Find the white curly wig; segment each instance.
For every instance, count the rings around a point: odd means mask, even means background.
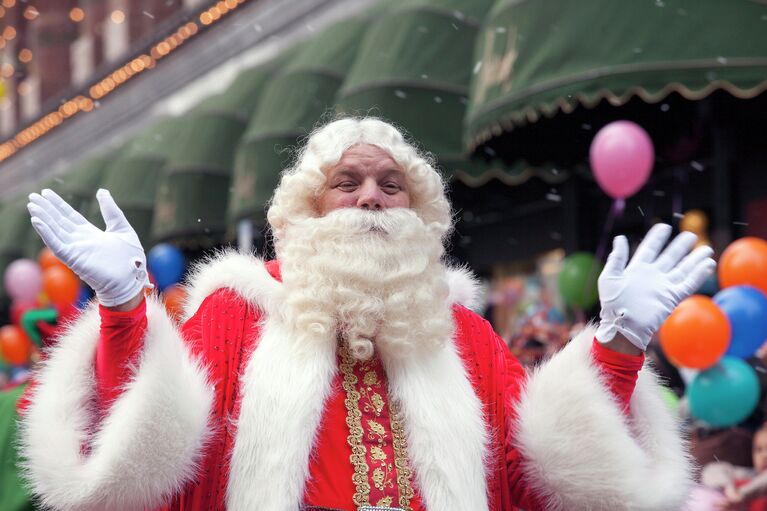
[[[445,193],[445,182],[435,169],[432,158],[422,153],[405,139],[401,131],[390,124],[374,117],[346,117],[326,124],[314,130],[299,153],[294,166],[285,170],[269,206],[267,217],[277,246],[289,222],[318,216],[317,198],[325,189],[328,169],[337,163],[348,148],[360,144],[375,145],[388,152],[404,171],[410,194],[411,207],[431,231],[444,240],[452,228],[452,218],[451,207]]]

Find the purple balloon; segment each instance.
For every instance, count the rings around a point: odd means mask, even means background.
[[[15,300],[29,300],[36,299],[42,288],[42,273],[38,263],[29,259],[17,259],[10,264],[7,268],[4,275],[4,282],[5,288],[9,296]]]
[[[590,161],[595,178],[604,192],[615,199],[627,198],[637,192],[646,182],[651,172],[654,161],[654,148],[651,140],[645,129],[634,123],[626,120],[612,122],[600,129],[592,142],[590,149]]]

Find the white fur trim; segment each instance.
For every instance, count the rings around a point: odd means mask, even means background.
[[[480,290],[480,284],[469,268],[463,267],[453,267],[447,269],[447,275],[449,290],[448,302],[450,305],[459,304],[471,310],[476,310],[479,304]]]
[[[631,401],[631,418],[626,417],[615,403],[609,390],[604,385],[590,353],[594,330],[586,329],[549,361],[534,371],[525,388],[518,407],[515,441],[526,461],[525,470],[527,481],[542,498],[550,510],[629,510],[664,511],[680,508],[691,487],[692,466],[680,433],[680,425],[662,399],[656,375],[646,366],[641,370]]]
[[[486,466],[488,451],[489,433],[484,418],[483,407],[469,380],[455,345],[451,340],[438,353],[423,357],[383,361],[388,378],[391,397],[400,402],[407,441],[408,454],[415,473],[417,486],[427,509],[445,511],[482,511],[488,509]]]
[[[300,507],[309,473],[309,459],[336,369],[335,342],[302,341],[277,319],[271,318],[264,323],[261,339],[249,362],[242,380],[242,402],[232,459],[227,495],[227,510],[234,511],[264,510],[275,511],[295,511]]]
[[[99,334],[99,313],[95,304],[72,324],[53,349],[37,375],[37,383],[30,406],[21,421],[21,437],[26,474],[33,491],[40,496],[44,505],[59,510],[118,510],[153,509],[165,502],[195,476],[200,457],[209,434],[209,415],[213,400],[213,390],[207,379],[207,373],[190,355],[177,329],[156,300],[148,299],[148,328],[137,372],[111,407],[108,414],[95,433],[89,434],[95,420],[90,404],[94,397],[93,362]],[[81,453],[81,445],[91,445],[90,454]]]
[[[192,316],[207,297],[218,289],[228,288],[234,291],[249,303],[273,314],[279,311],[278,305],[281,301],[283,296],[282,285],[270,275],[265,266],[264,261],[252,255],[245,255],[232,250],[218,251],[195,266],[187,280],[187,297],[184,308],[184,321]]]

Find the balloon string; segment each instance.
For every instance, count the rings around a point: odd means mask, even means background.
[[[687,173],[680,170],[681,169],[676,169],[675,176],[680,186],[676,186],[672,200],[672,221],[675,226],[680,222],[677,220],[682,218],[683,201],[682,193],[688,184],[688,177]]]
[[[617,218],[621,216],[625,208],[625,199],[615,199],[608,213],[603,232],[595,255],[598,261],[603,261],[604,259],[610,234]]]
[[[595,254],[595,260],[601,262],[604,260],[606,250],[609,237],[617,218],[621,216],[625,208],[625,199],[615,199],[609,211],[597,250]],[[594,282],[600,269],[598,262],[592,265],[589,273],[589,277],[586,281],[587,286]],[[580,313],[579,321],[583,321],[583,312]],[[588,293],[588,289],[584,288],[583,293]]]

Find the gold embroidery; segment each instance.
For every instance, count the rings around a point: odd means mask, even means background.
[[[352,454],[350,458],[355,470],[353,477],[356,489],[353,499],[354,504],[360,507],[369,504],[370,486],[368,482],[368,467],[366,461],[366,449],[362,442],[363,432],[359,407],[360,393],[354,388],[358,381],[353,372],[354,361],[344,346],[340,348],[341,360],[340,367],[344,376],[342,385],[346,393],[345,403],[347,410],[346,422],[350,432],[347,440],[352,450]]]
[[[364,384],[369,386],[378,385],[379,383],[377,375],[374,371],[369,371],[364,375],[363,380]]]
[[[378,446],[372,446],[371,449],[371,455],[373,460],[380,461],[385,461],[387,460],[387,456],[385,452]]]
[[[373,477],[374,486],[380,490],[384,489],[383,481],[384,483],[385,473],[382,467],[379,466],[374,469],[372,479]]]
[[[370,430],[368,434],[368,438],[372,440],[378,440],[379,444],[385,443],[386,432],[384,428],[381,424],[377,422],[372,420],[368,420],[367,423]]]
[[[354,467],[353,482],[357,488],[352,501],[358,506],[370,506],[371,486],[368,476],[371,467],[368,466],[367,451],[363,441],[365,431],[362,426],[362,413],[360,409],[360,398],[365,400],[364,411],[380,417],[385,405],[383,397],[371,388],[383,385],[376,372],[370,368],[370,362],[360,363],[358,374],[363,373],[362,382],[366,387],[357,388],[359,381],[354,369],[356,363],[349,353],[347,347],[340,347],[341,362],[340,367],[343,374],[343,387],[346,393],[345,403],[347,410],[346,422],[350,432],[347,440],[352,449],[350,460]],[[379,444],[370,447],[371,462],[376,462],[372,472],[372,483],[378,491],[394,487],[393,477],[395,476],[399,495],[399,506],[405,511],[411,511],[410,502],[414,494],[410,481],[412,473],[408,465],[405,437],[399,414],[399,407],[390,400],[389,407],[392,440],[384,426],[375,420],[367,419],[367,438]],[[392,505],[393,498],[388,496],[378,499],[377,506],[388,507]],[[389,462],[385,449],[389,447],[390,443],[395,455],[394,466]]]
[[[412,511],[410,505],[410,501],[415,493],[410,482],[412,473],[408,464],[408,459],[404,429],[400,419],[400,405],[393,400],[389,400],[389,406],[392,432],[393,436],[393,446],[395,453],[395,465],[397,472],[397,482],[399,490],[399,505],[405,511]]]

